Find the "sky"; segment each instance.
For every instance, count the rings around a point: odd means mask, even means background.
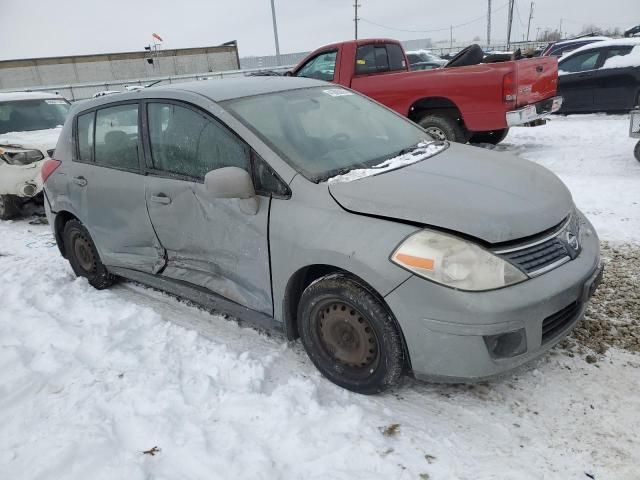
[[[151,33],[156,32],[164,39],[163,48],[179,48],[217,45],[230,40],[237,40],[240,56],[275,54],[270,0],[127,0],[111,0],[103,2],[92,0],[57,0],[54,8],[49,0],[0,0],[0,60],[11,59],[142,50],[151,40]],[[423,38],[449,40],[449,25],[455,25],[453,39],[470,42],[476,36],[485,39],[487,0],[360,0],[359,37],[389,37],[404,40]],[[353,0],[275,0],[281,53],[308,51],[324,44],[354,38]],[[640,21],[640,0],[536,0],[531,28],[531,38],[535,36],[538,28],[558,28],[562,17],[562,31],[570,34],[579,32],[583,25],[593,23],[603,26],[627,28]],[[507,0],[493,0],[492,39],[506,39]],[[517,0],[512,39],[523,39],[529,14],[530,0]]]

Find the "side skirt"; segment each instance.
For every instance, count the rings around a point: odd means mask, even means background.
[[[243,325],[250,326],[266,332],[283,334],[283,327],[281,322],[276,322],[272,317],[248,308],[226,299],[202,287],[186,282],[121,267],[108,267],[109,273],[164,291],[177,297],[189,300],[208,310],[230,315],[236,319]]]

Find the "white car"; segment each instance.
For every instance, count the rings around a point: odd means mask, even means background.
[[[37,196],[42,190],[41,168],[45,160],[51,158],[70,106],[69,102],[61,96],[49,93],[29,92],[13,92],[9,93],[0,93],[0,219],[8,219],[16,217],[21,211],[21,206],[26,200]]]

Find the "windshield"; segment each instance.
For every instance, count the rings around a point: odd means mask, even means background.
[[[49,129],[63,125],[70,107],[69,103],[63,99],[54,99],[21,100],[8,102],[0,102],[0,134],[12,132],[18,132]]]
[[[295,169],[314,182],[320,182],[337,175],[344,174],[351,170],[371,167],[414,148],[421,143],[434,141],[423,130],[389,110],[362,96],[347,90],[328,86],[293,90],[223,101],[224,106],[274,150]]]

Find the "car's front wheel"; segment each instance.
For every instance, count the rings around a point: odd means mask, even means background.
[[[97,289],[105,289],[112,285],[115,281],[115,277],[109,273],[105,266],[100,259],[98,252],[92,239],[89,233],[82,223],[76,220],[70,220],[65,224],[63,232],[63,239],[66,256],[75,274],[86,278],[93,287]]]
[[[381,392],[394,384],[402,374],[404,358],[401,335],[393,319],[381,301],[365,286],[352,276],[340,273],[327,275],[315,281],[304,290],[299,304],[298,313],[299,330],[304,347],[311,360],[324,376],[339,386],[359,393],[370,394]]]

